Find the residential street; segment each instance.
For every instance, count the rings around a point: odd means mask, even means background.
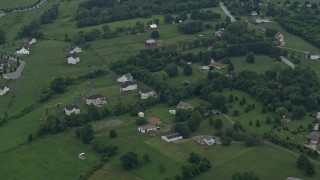
[[[16,71],[14,72],[7,73],[2,76],[6,79],[16,79],[20,78],[21,75],[24,68],[26,64],[26,62],[21,60],[20,59],[20,64]]]
[[[234,16],[232,16],[228,9],[227,9],[223,3],[224,2],[220,2],[220,8],[223,10],[226,15],[230,17],[231,22],[234,22],[235,20]]]

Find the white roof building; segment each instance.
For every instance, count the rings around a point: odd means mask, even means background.
[[[157,29],[157,25],[156,24],[152,24],[148,26],[150,27],[148,28],[153,29]]]
[[[26,55],[30,54],[30,51],[24,47],[20,48],[22,49],[16,51],[16,54],[19,55]]]

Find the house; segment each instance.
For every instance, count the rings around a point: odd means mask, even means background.
[[[8,67],[10,67],[10,65],[8,61],[6,60],[0,60],[0,70],[2,70]]]
[[[19,55],[26,55],[30,54],[30,52],[27,48],[23,47],[21,49],[17,49],[16,54]]]
[[[4,11],[0,11],[0,17],[2,17],[6,15]]]
[[[120,91],[127,91],[136,90],[137,88],[137,84],[135,82],[131,81],[126,81],[122,86],[120,89]]]
[[[318,52],[308,52],[308,56],[310,60],[318,60],[320,57],[320,53]]]
[[[96,95],[89,96],[86,100],[86,104],[89,105],[93,104],[94,106],[99,107],[103,106],[103,105],[107,104],[106,97],[100,94],[96,94]]]
[[[151,88],[147,87],[145,88],[141,88],[139,92],[140,96],[141,94],[141,99],[146,99],[150,97],[151,95],[152,97],[156,95],[155,91]]]
[[[319,131],[319,124],[315,124],[314,131]]]
[[[255,11],[252,11],[251,16],[257,16],[259,14]]]
[[[78,53],[79,53],[83,52],[81,48],[76,46],[73,46],[69,48],[69,54]]]
[[[252,16],[250,19],[251,22],[255,24],[259,24],[268,22],[272,22],[268,19],[256,16]]]
[[[183,137],[178,133],[173,134],[168,135],[160,137],[167,142],[172,142],[177,141],[183,139]]]
[[[320,120],[320,112],[317,112],[317,114],[316,119],[319,120]]]
[[[209,67],[215,68],[220,70],[225,68],[226,66],[226,65],[216,62],[212,59],[211,60]]]
[[[215,139],[209,136],[201,136],[197,138],[197,142],[202,145],[204,145],[211,146],[215,144]]]
[[[70,64],[76,64],[80,62],[80,57],[75,53],[67,55],[66,60],[67,63]]]
[[[282,33],[278,32],[275,34],[275,40],[280,41],[278,42],[283,42],[284,40],[284,35]]]
[[[208,46],[207,49],[207,51],[213,51],[214,50],[213,46]]]
[[[144,117],[144,113],[143,112],[139,112],[138,115],[138,117]]]
[[[79,159],[84,160],[85,160],[85,153],[83,152],[84,153],[80,153],[78,156]]]
[[[157,42],[153,39],[149,39],[145,41],[145,45],[150,46],[154,46],[156,43]]]
[[[174,115],[176,114],[176,110],[169,110],[170,115],[171,114],[175,114]]]
[[[121,82],[121,83],[129,81],[133,81],[133,78],[131,74],[129,73],[126,74],[122,76],[117,79],[117,82]]]
[[[287,176],[286,180],[302,180],[300,178],[288,177]]]
[[[25,37],[24,39],[23,37],[23,44],[27,46],[34,44],[37,42],[36,38],[29,37]]]
[[[180,101],[178,105],[177,104],[177,109],[182,109],[186,110],[191,109],[192,111],[194,107],[190,105],[190,104],[186,102]]]
[[[223,33],[223,31],[221,30],[219,30],[215,32],[215,36],[218,37],[222,37]]]
[[[4,95],[5,94],[10,90],[7,86],[3,85],[0,84],[0,96]]]
[[[320,139],[320,132],[313,132],[309,134],[306,138],[307,143],[312,144],[314,145],[318,143]]]
[[[76,114],[80,114],[80,108],[78,106],[74,105],[67,105],[66,107],[65,105],[64,111],[66,115]]]
[[[149,29],[157,29],[157,25],[155,24],[150,24],[149,27]]]
[[[157,130],[157,127],[155,125],[151,124],[152,125],[149,125],[138,127],[138,131],[142,133],[147,133],[145,132],[153,131]]]

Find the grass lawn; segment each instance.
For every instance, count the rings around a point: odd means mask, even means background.
[[[238,73],[244,70],[250,70],[254,71],[258,73],[264,73],[264,72],[273,68],[279,68],[284,69],[288,67],[288,66],[281,62],[275,60],[268,56],[255,55],[255,62],[252,64],[246,62],[246,57],[238,57],[230,58],[234,66],[236,72]]]
[[[20,146],[12,150],[0,153],[0,161],[6,163],[3,163],[0,169],[0,179],[43,179],[45,176],[45,179],[76,179],[80,174],[89,170],[99,161],[98,155],[88,146],[83,145],[80,141],[76,141],[69,136],[71,135],[61,134],[60,135],[48,136],[46,138],[36,141],[29,145]],[[86,159],[82,160],[78,159],[78,153],[86,152]]]

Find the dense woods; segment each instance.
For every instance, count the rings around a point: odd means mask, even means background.
[[[81,27],[97,25],[99,24],[121,20],[131,19],[139,17],[143,17],[145,18],[150,17],[155,14],[175,14],[184,13],[182,14],[190,13],[194,10],[197,10],[201,8],[216,7],[219,1],[215,0],[201,0],[193,1],[189,0],[185,1],[173,0],[166,0],[162,1],[154,0],[127,0],[123,1],[107,0],[109,1],[101,0],[89,0],[79,5],[79,9],[78,10],[75,18],[77,21],[77,27]],[[197,13],[197,16],[193,16],[196,18],[207,19],[219,18],[217,14],[210,12],[203,12],[201,13]]]

